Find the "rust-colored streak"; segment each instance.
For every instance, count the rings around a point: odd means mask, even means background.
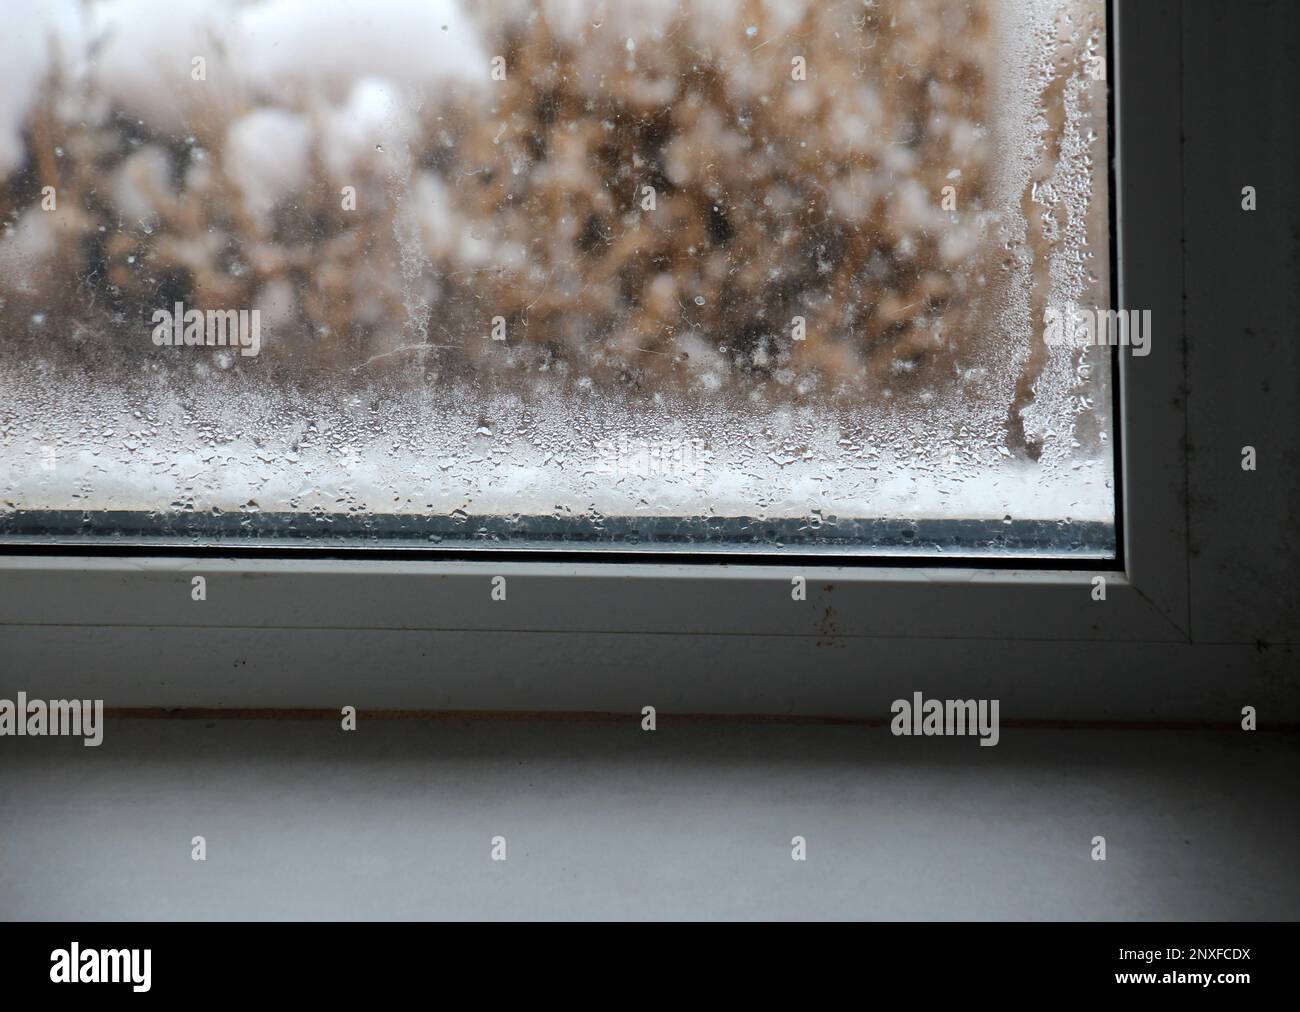
[[[373,709],[358,708],[358,719],[390,721],[452,721],[618,723],[641,720],[641,712],[519,710],[481,710]],[[156,720],[221,720],[334,721],[341,718],[338,708],[182,708],[106,708],[104,714],[111,719]],[[1188,731],[1239,731],[1236,721],[1007,719],[1000,721],[1000,727],[1025,730]],[[656,719],[682,723],[719,724],[852,726],[868,728],[888,727],[890,718],[878,718],[801,715],[680,713],[660,713]],[[1279,723],[1258,730],[1289,733],[1300,731],[1300,723]]]

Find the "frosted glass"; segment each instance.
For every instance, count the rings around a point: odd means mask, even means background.
[[[715,551],[1113,556],[1115,505],[1111,349],[1048,342],[1043,326],[1051,311],[1111,304],[1104,4],[1099,0],[854,0],[598,0],[174,1],[50,0],[0,36],[0,534],[9,539],[158,538],[198,543],[316,538],[323,542]]]

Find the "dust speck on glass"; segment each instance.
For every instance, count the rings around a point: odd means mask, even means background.
[[[693,551],[1114,557],[1115,509],[1110,349],[1045,340],[1052,308],[1111,305],[1103,0],[309,0],[51,0],[29,6],[0,33],[0,537],[9,542],[297,543]]]

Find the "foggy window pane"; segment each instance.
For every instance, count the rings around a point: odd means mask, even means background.
[[[1052,324],[1111,307],[1105,13],[1103,0],[382,0],[52,0],[31,6],[0,35],[0,537],[43,541],[128,536],[204,544],[238,540],[775,552],[1115,555],[1111,349],[1104,340],[1053,339]]]

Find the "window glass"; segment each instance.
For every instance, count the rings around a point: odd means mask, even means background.
[[[1111,306],[1105,31],[1103,0],[387,0],[365,4],[332,0],[48,0],[0,35],[0,534],[12,541],[154,537],[191,544],[314,538],[323,543],[795,552],[1114,556],[1112,348],[1052,327]]]

